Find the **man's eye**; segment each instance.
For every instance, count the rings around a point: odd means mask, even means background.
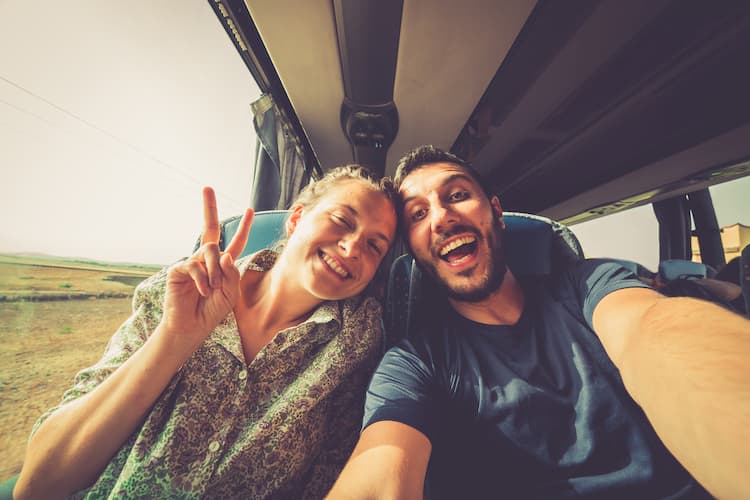
[[[450,194],[449,199],[452,201],[461,201],[466,199],[470,197],[470,195],[468,191],[457,191]]]

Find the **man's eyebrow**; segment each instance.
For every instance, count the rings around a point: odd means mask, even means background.
[[[443,181],[438,188],[441,188],[457,180],[463,180],[471,183],[475,183],[474,179],[468,175],[463,173],[456,173],[449,176],[445,179]],[[415,199],[421,197],[416,195],[412,195],[402,199],[401,203],[402,207],[407,205],[407,204]]]
[[[443,187],[448,184],[456,180],[463,180],[469,182],[473,184],[475,183],[474,179],[468,175],[463,173],[455,173],[445,179],[442,183],[440,187]]]

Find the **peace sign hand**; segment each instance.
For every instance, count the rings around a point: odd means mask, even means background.
[[[204,221],[204,230],[201,237],[201,246],[191,257],[174,265],[168,270],[164,310],[160,328],[178,337],[181,344],[190,349],[191,353],[198,348],[208,335],[232,310],[238,299],[240,291],[239,285],[240,277],[234,262],[242,252],[246,245],[254,214],[253,209],[247,209],[232,240],[223,252],[219,250],[220,228],[215,194],[212,188],[206,187],[203,191]]]

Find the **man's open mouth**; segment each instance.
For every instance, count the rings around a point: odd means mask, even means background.
[[[322,251],[319,250],[319,255],[322,260],[327,264],[327,266],[343,279],[350,277],[350,273],[344,268],[334,259],[330,256]]]
[[[477,246],[477,240],[475,236],[471,235],[467,235],[453,240],[448,243],[439,250],[439,257],[450,264],[459,264],[474,254]]]

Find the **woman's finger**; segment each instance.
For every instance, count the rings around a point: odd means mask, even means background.
[[[201,245],[208,243],[218,243],[220,238],[220,229],[217,206],[215,194],[211,187],[204,187],[202,192],[203,198],[204,228],[201,238]]]
[[[240,278],[239,271],[234,264],[234,260],[230,254],[225,252],[221,256],[220,261],[220,265],[223,272],[223,281],[222,283],[225,290],[225,294],[232,304],[233,306],[239,291],[239,282]]]
[[[237,259],[242,253],[247,243],[254,216],[254,210],[250,208],[247,208],[239,224],[237,231],[231,241],[225,249],[225,253],[231,254],[232,259]]]
[[[219,265],[219,259],[220,255],[218,243],[206,243],[201,249],[202,256],[208,277],[208,281],[211,288],[220,288],[222,280],[222,272]]]
[[[203,297],[207,297],[210,293],[210,289],[207,272],[202,262],[196,260],[190,259],[185,264],[186,271],[193,281],[198,291]]]

